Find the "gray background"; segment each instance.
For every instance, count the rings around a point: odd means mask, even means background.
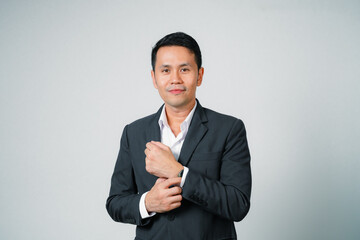
[[[246,125],[252,158],[253,182],[252,207],[247,217],[236,225],[239,239],[261,240],[266,239],[360,239],[360,178],[359,174],[360,62],[360,1],[130,1],[18,1],[1,0],[0,5],[0,207],[0,239],[88,239],[133,239],[135,226],[113,222],[107,214],[105,204],[123,127],[134,120],[157,111],[162,102],[152,84],[150,74],[150,50],[158,39],[171,32],[183,31],[193,36],[199,43],[203,53],[205,76],[197,95],[202,105],[243,119]]]

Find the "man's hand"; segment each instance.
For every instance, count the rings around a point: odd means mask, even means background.
[[[170,186],[179,185],[181,181],[181,178],[174,178],[168,179],[162,178],[158,178],[155,184],[152,188],[147,194],[145,198],[145,207],[148,212],[154,212],[161,213],[170,211],[176,208],[180,207],[182,198],[181,193],[182,189],[180,187],[176,186],[170,188]]]
[[[151,141],[146,144],[145,154],[146,156],[145,160],[147,172],[158,177],[165,178],[172,178],[177,177],[177,175],[184,167],[179,163],[176,160],[172,153],[170,148],[160,142]]]

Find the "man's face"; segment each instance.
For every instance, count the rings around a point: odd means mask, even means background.
[[[168,46],[159,48],[156,57],[155,71],[151,71],[154,86],[158,91],[165,104],[176,109],[182,109],[191,106],[195,103],[196,87],[201,85],[204,69],[202,68],[198,69],[195,59],[195,55],[186,48],[179,46]]]

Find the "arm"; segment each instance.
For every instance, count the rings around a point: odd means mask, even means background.
[[[148,212],[152,212],[161,213],[170,211],[176,208],[180,207],[182,198],[181,193],[182,189],[178,186],[182,186],[182,178],[177,177],[177,174],[184,168],[181,164],[177,162],[169,147],[159,142],[151,141],[146,144],[146,148],[144,152],[146,156],[145,161],[147,171],[153,175],[159,177],[153,188],[149,191],[145,198],[145,207]]]
[[[110,194],[107,200],[106,207],[109,214],[115,221],[135,224],[141,226],[148,224],[151,220],[151,218],[146,218],[142,219],[139,204],[141,196],[138,192],[136,185],[135,178],[132,166],[127,134],[127,128],[125,126],[121,140],[120,149],[114,172],[112,177],[111,184]],[[159,178],[151,189],[144,198],[145,207],[148,212],[155,212],[159,213],[169,211],[180,206],[182,198],[180,194],[181,192],[181,188],[173,185],[180,185],[181,178],[171,178],[169,179]]]
[[[211,179],[195,171],[190,168],[183,189],[183,198],[188,200],[198,205],[207,211],[233,221],[241,221],[246,215],[250,206],[251,180],[250,157],[246,136],[245,128],[241,120],[237,120],[232,127],[228,135],[224,151],[222,156],[220,170],[220,176],[219,180]]]
[[[121,139],[120,149],[115,167],[114,172],[112,176],[111,183],[110,193],[106,203],[106,207],[109,214],[114,221],[134,224],[139,225],[144,225],[148,224],[151,220],[151,218],[141,219],[139,208],[139,203],[141,195],[138,192],[136,185],[135,178],[130,158],[130,154],[129,149],[127,133],[127,125],[124,129]]]

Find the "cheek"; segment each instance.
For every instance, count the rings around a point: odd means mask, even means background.
[[[156,87],[158,90],[162,90],[162,89],[166,88],[166,80],[162,78],[157,78],[156,81]]]
[[[193,92],[196,91],[197,85],[197,81],[192,81],[191,84],[188,85],[188,87],[189,91]]]
[[[166,88],[166,84],[158,84],[158,90],[162,92],[164,92]]]

